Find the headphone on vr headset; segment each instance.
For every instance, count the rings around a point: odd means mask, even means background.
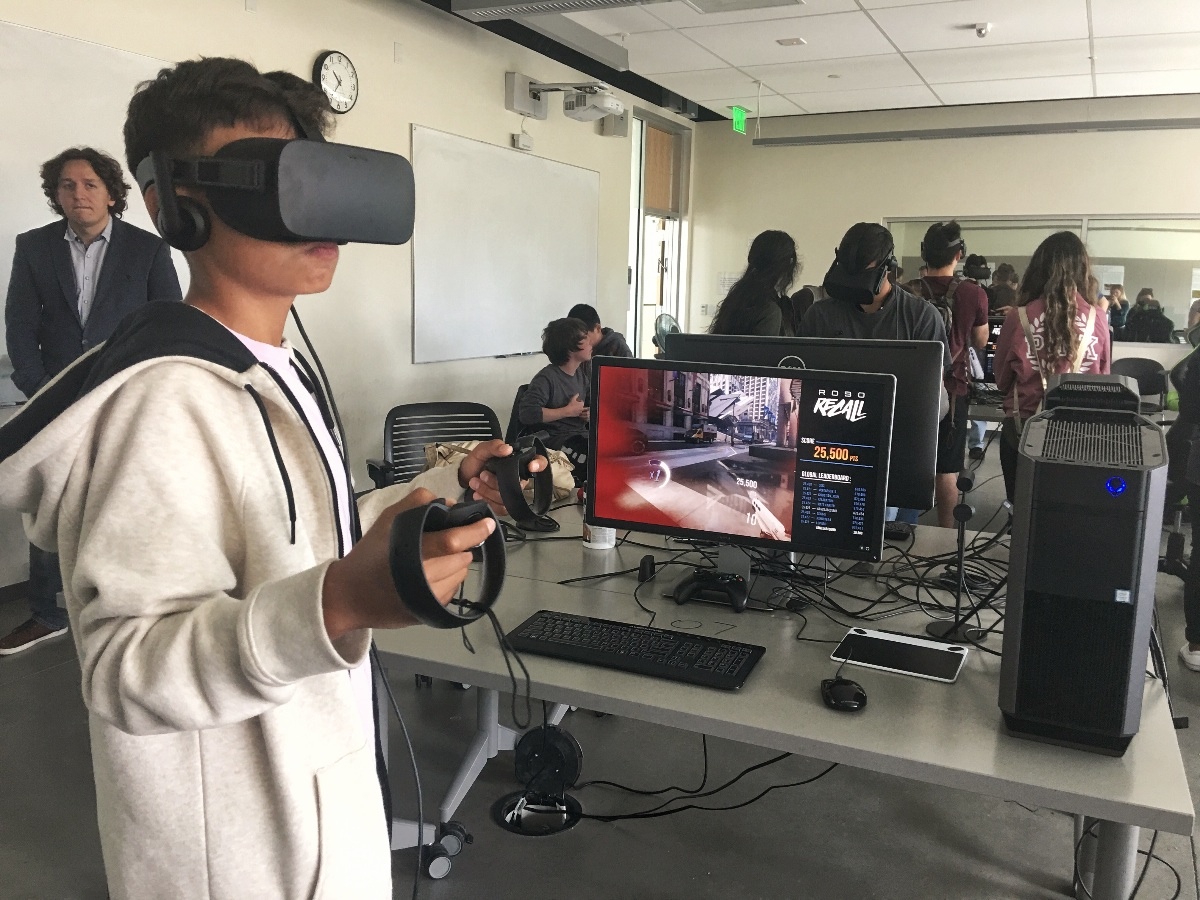
[[[186,252],[198,250],[206,244],[211,234],[210,210],[194,198],[175,192],[175,160],[164,151],[154,149],[137,167],[135,176],[143,196],[152,183],[158,186],[159,211],[155,220],[156,227],[163,239],[173,248]],[[235,160],[220,161],[213,159],[193,161],[194,175],[191,181],[199,185],[257,190],[264,188],[262,175]],[[282,92],[279,96],[288,109],[293,127],[304,141],[326,142],[320,131],[308,128]],[[240,172],[235,171],[232,185],[226,177],[230,167],[241,168]],[[208,164],[209,173],[203,172],[204,164]]]

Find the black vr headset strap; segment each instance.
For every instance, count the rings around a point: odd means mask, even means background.
[[[504,537],[499,523],[486,503],[482,501],[448,507],[442,499],[426,505],[410,509],[396,516],[391,526],[389,550],[389,563],[394,585],[404,605],[418,620],[430,626],[443,629],[462,627],[484,616],[499,596],[505,575],[506,562]],[[478,600],[462,602],[463,613],[459,613],[442,605],[433,593],[424,574],[421,552],[422,536],[427,533],[474,523],[486,517],[493,518],[495,528],[481,546],[483,569],[482,594]]]

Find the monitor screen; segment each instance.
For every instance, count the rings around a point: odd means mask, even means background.
[[[926,510],[933,506],[937,439],[942,388],[944,351],[940,342],[927,341],[741,336],[677,333],[666,336],[665,356],[670,359],[772,367],[801,364],[804,368],[894,374],[896,381],[895,407],[898,413],[894,422],[887,501],[889,506]]]
[[[988,316],[988,340],[982,353],[981,364],[984,376],[983,382],[995,384],[994,362],[997,344],[1001,329],[1005,320],[1004,316]]]
[[[597,358],[593,371],[587,517],[598,525],[845,558],[878,560],[881,550],[895,386],[894,376],[632,359]]]

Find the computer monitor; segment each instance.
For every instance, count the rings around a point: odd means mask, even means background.
[[[833,372],[601,357],[594,363],[590,410],[591,432],[586,516],[597,525],[703,540],[852,559],[880,559],[896,381],[891,375]]]
[[[937,439],[942,388],[944,351],[939,341],[840,339],[680,334],[667,335],[665,354],[668,359],[764,366],[795,365],[797,360],[809,369],[894,374],[896,380],[895,413],[887,501],[889,506],[926,510],[933,506]]]
[[[1005,320],[1005,316],[988,316],[988,339],[983,351],[981,361],[981,367],[983,371],[983,382],[995,385],[994,362],[999,335]]]

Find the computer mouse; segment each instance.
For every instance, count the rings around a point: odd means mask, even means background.
[[[831,679],[824,679],[821,683],[821,694],[823,701],[827,707],[841,711],[858,711],[866,707],[867,701],[867,695],[863,688],[856,682],[845,678],[838,677]]]

